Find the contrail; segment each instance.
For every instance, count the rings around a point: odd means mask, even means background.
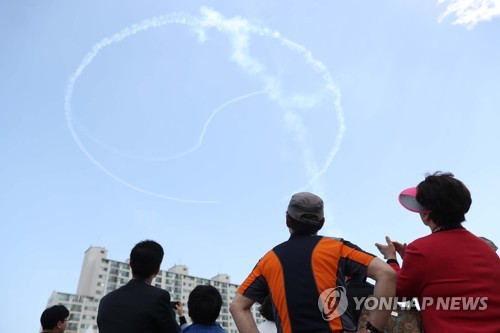
[[[71,117],[72,109],[72,99],[74,91],[74,85],[84,70],[93,60],[102,49],[114,43],[116,43],[141,31],[144,31],[152,28],[174,23],[183,24],[188,24],[188,21],[194,22],[194,19],[185,14],[178,13],[162,16],[143,21],[126,28],[110,37],[105,38],[93,46],[90,52],[84,58],[74,73],[70,77],[67,85],[65,99],[65,110],[66,122],[72,136],[80,149],[90,161],[111,178],[125,186],[145,194],[163,199],[189,203],[215,203],[218,201],[204,200],[193,200],[164,195],[141,188],[132,184],[117,176],[106,168],[98,161],[90,153],[81,142],[74,128]]]
[[[157,157],[132,154],[119,150],[104,143],[97,139],[92,135],[81,125],[76,121],[73,120],[73,124],[77,125],[79,131],[83,133],[91,140],[114,154],[122,156],[127,158],[139,160],[160,162],[161,161],[169,161],[179,159],[191,154],[200,148],[203,144],[206,133],[211,122],[216,115],[225,108],[232,104],[243,100],[252,97],[264,94],[267,92],[265,91],[256,91],[243,95],[239,96],[226,102],[214,109],[204,124],[203,129],[199,136],[197,143],[188,149],[177,154]]]
[[[328,153],[325,161],[317,171],[316,163],[304,162],[307,174],[309,179],[304,189],[309,187],[326,173],[339,149],[345,130],[343,111],[340,102],[340,93],[325,65],[313,57],[311,52],[307,48],[284,37],[278,32],[268,28],[256,27],[244,19],[237,17],[226,19],[220,13],[205,7],[201,7],[201,17],[194,17],[184,13],[173,13],[152,18],[130,26],[111,36],[103,39],[92,47],[91,51],[86,55],[74,73],[69,77],[65,97],[65,113],[67,125],[73,138],[80,149],[92,163],[113,179],[130,188],[143,193],[164,199],[193,203],[214,203],[218,201],[184,199],[164,195],[144,189],[134,185],[115,175],[94,158],[81,142],[75,130],[72,119],[72,99],[76,82],[84,70],[94,59],[102,49],[136,34],[150,29],[172,24],[180,24],[188,26],[196,32],[200,42],[205,42],[207,38],[206,34],[207,29],[212,28],[228,36],[232,46],[231,60],[240,66],[244,71],[261,79],[263,84],[263,91],[259,91],[238,97],[223,104],[212,112],[205,124],[197,142],[194,146],[183,152],[165,158],[165,160],[172,160],[180,158],[192,153],[202,145],[205,134],[211,121],[219,111],[228,105],[249,97],[264,93],[286,111],[285,118],[294,120],[290,130],[297,134],[296,139],[303,150],[304,161],[310,159],[311,151],[307,147],[306,143],[307,129],[302,123],[301,117],[290,108],[307,108],[319,103],[322,98],[322,94],[313,98],[296,95],[287,98],[282,91],[279,79],[267,73],[264,65],[250,55],[249,44],[251,34],[274,39],[282,45],[301,55],[307,64],[322,77],[325,83],[324,88],[333,98],[333,106],[339,126],[333,146]]]

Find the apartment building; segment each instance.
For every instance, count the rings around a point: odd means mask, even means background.
[[[71,313],[66,333],[98,333],[96,320],[99,301],[103,296],[127,283],[132,278],[132,273],[128,263],[109,259],[105,248],[91,246],[85,253],[76,294],[63,293],[54,291],[48,300],[48,306],[62,304],[69,308]],[[187,314],[187,298],[196,285],[209,284],[217,288],[222,295],[223,303],[218,321],[227,333],[238,333],[237,329],[229,312],[229,305],[234,297],[239,286],[230,282],[230,277],[226,274],[219,274],[211,278],[198,277],[189,275],[189,268],[184,265],[176,265],[165,271],[161,270],[153,281],[152,285],[169,291],[172,301],[181,301]],[[258,323],[264,320],[254,306],[252,311]]]

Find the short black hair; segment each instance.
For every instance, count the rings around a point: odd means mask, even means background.
[[[221,295],[217,289],[210,285],[198,285],[190,292],[188,299],[188,307],[189,315],[194,323],[199,324],[213,324],[219,316],[222,304],[222,299]]]
[[[303,214],[301,217],[301,222],[295,219],[287,213],[288,220],[288,226],[292,229],[295,234],[315,234],[323,227],[325,219],[324,218],[320,221],[318,221],[317,216],[312,214]]]
[[[259,312],[266,320],[270,321],[274,321],[274,317],[272,299],[271,294],[269,294],[264,300],[259,308]]]
[[[160,266],[163,259],[164,253],[162,246],[156,242],[151,240],[144,240],[135,245],[130,254],[130,264],[132,271],[134,277],[139,278],[146,279],[157,272]]]
[[[55,305],[44,310],[40,318],[42,329],[47,330],[53,329],[57,326],[58,322],[63,321],[68,318],[70,313],[68,309],[63,305]]]
[[[460,226],[465,220],[465,215],[468,211],[471,205],[472,201],[470,192],[464,184],[460,180],[456,179],[452,173],[446,172],[444,173],[439,171],[431,175],[432,174],[428,174],[425,179],[418,185],[416,198],[419,203],[431,210],[430,217],[436,225],[444,227],[451,227]]]

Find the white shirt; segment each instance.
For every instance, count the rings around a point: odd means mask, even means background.
[[[271,321],[265,321],[260,324],[257,327],[260,333],[275,333],[277,332],[277,328],[276,327],[275,322]]]

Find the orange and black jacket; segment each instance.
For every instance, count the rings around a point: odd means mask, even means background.
[[[279,333],[327,333],[349,331],[356,331],[356,325],[349,310],[338,314],[338,317],[324,319],[324,313],[319,304],[321,294],[328,290],[335,290],[345,292],[346,276],[359,280],[366,280],[367,268],[374,256],[363,251],[358,247],[344,240],[313,235],[292,235],[289,240],[277,246],[264,255],[247,278],[238,289],[238,293],[260,304],[269,293],[272,297],[274,314]]]

